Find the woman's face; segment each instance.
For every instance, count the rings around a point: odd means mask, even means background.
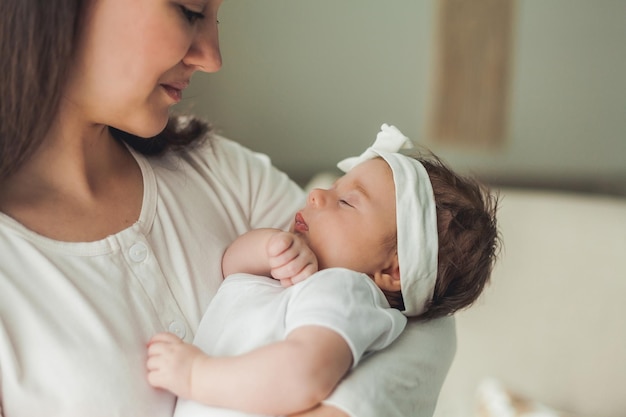
[[[68,107],[90,124],[105,124],[144,137],[154,136],[164,128],[167,122],[170,107],[181,99],[182,92],[195,71],[216,72],[221,66],[221,56],[219,51],[217,12],[222,0],[90,0],[77,49],[75,65],[70,76],[66,96]]]

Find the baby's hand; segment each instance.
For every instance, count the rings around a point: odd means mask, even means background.
[[[159,333],[152,338],[148,344],[148,358],[147,362],[148,374],[148,383],[154,387],[165,389],[175,394],[184,398],[190,398],[192,390],[191,383],[192,368],[196,359],[204,355],[204,353],[196,347],[190,344],[184,342],[176,336],[170,333]]]
[[[318,265],[316,256],[302,238],[293,233],[281,231],[272,236],[268,242],[266,250],[269,260],[271,274],[273,278],[280,280],[282,286],[287,287],[304,280],[318,270]]]

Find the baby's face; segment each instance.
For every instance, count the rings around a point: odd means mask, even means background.
[[[343,267],[370,274],[382,268],[395,253],[396,223],[395,191],[391,169],[385,161],[379,158],[361,163],[341,178],[328,190],[315,189],[309,194],[305,207],[296,214],[292,230],[303,237],[317,256],[320,269],[332,267]]]

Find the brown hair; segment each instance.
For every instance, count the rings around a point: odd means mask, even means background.
[[[0,61],[0,142],[0,180],[5,179],[15,172],[36,151],[57,115],[60,99],[66,83],[68,70],[72,64],[73,52],[77,43],[82,19],[90,0],[1,0],[0,5]],[[162,152],[172,146],[184,146],[204,136],[209,129],[206,123],[192,118],[181,125],[178,118],[171,118],[165,130],[150,141],[116,130],[112,131],[115,137],[128,143],[139,151],[152,154]]]
[[[50,127],[57,110],[71,56],[79,16],[82,11],[82,2],[77,0],[57,0],[52,3],[33,0],[3,0],[0,4],[0,75],[2,79],[0,86],[0,165],[0,179],[4,178],[16,170],[39,146],[45,134]]]
[[[496,221],[498,197],[491,193],[488,187],[474,178],[461,176],[453,171],[440,159],[431,153],[412,156],[423,164],[430,178],[434,194],[437,218],[438,240],[438,269],[433,298],[419,318],[425,320],[450,315],[473,304],[477,299],[490,279],[492,269],[500,247],[500,239]],[[384,292],[391,306],[400,310],[404,310],[403,295],[399,292]]]
[[[489,188],[474,178],[460,176],[447,167],[440,159],[432,155],[417,157],[428,173],[433,187],[436,209],[439,246],[437,279],[435,285],[433,298],[420,318],[428,319],[450,315],[461,309],[469,307],[476,301],[489,281],[493,267],[501,246],[500,237],[497,227],[496,215],[498,203],[498,195],[491,192]]]
[[[151,138],[142,138],[114,128],[110,128],[112,135],[117,139],[125,142],[137,151],[146,155],[154,155],[163,153],[168,150],[173,149],[181,149],[208,137],[208,133],[212,131],[211,125],[207,122],[194,116],[180,116],[174,115],[169,118],[167,125],[164,130],[156,136]]]

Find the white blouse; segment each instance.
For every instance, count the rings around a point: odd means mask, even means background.
[[[239,235],[253,228],[264,227],[286,228],[304,200],[303,192],[282,173],[273,168],[267,157],[250,151],[231,141],[218,137],[198,147],[160,157],[135,156],[143,174],[144,194],[140,218],[133,226],[99,241],[79,243],[56,241],[34,233],[0,212],[0,415],[7,417],[116,417],[171,417],[175,400],[171,394],[151,388],[146,381],[146,343],[155,332],[168,330],[191,342],[203,313],[221,282],[221,257],[226,246]],[[357,383],[342,383],[334,404],[360,417],[395,415],[369,397],[372,388],[378,390],[399,405],[403,416],[430,415],[454,351],[454,323],[449,320],[440,320],[417,328],[434,328],[420,340],[425,346],[407,346],[397,354],[376,355],[381,367],[389,369],[385,374],[392,380],[408,367],[415,376],[405,382],[419,390],[428,388],[424,405],[421,391],[408,399],[385,386],[379,368],[352,374]],[[404,354],[416,364],[398,366],[398,358]],[[415,415],[416,406],[424,412]],[[410,332],[416,338],[420,330]]]

